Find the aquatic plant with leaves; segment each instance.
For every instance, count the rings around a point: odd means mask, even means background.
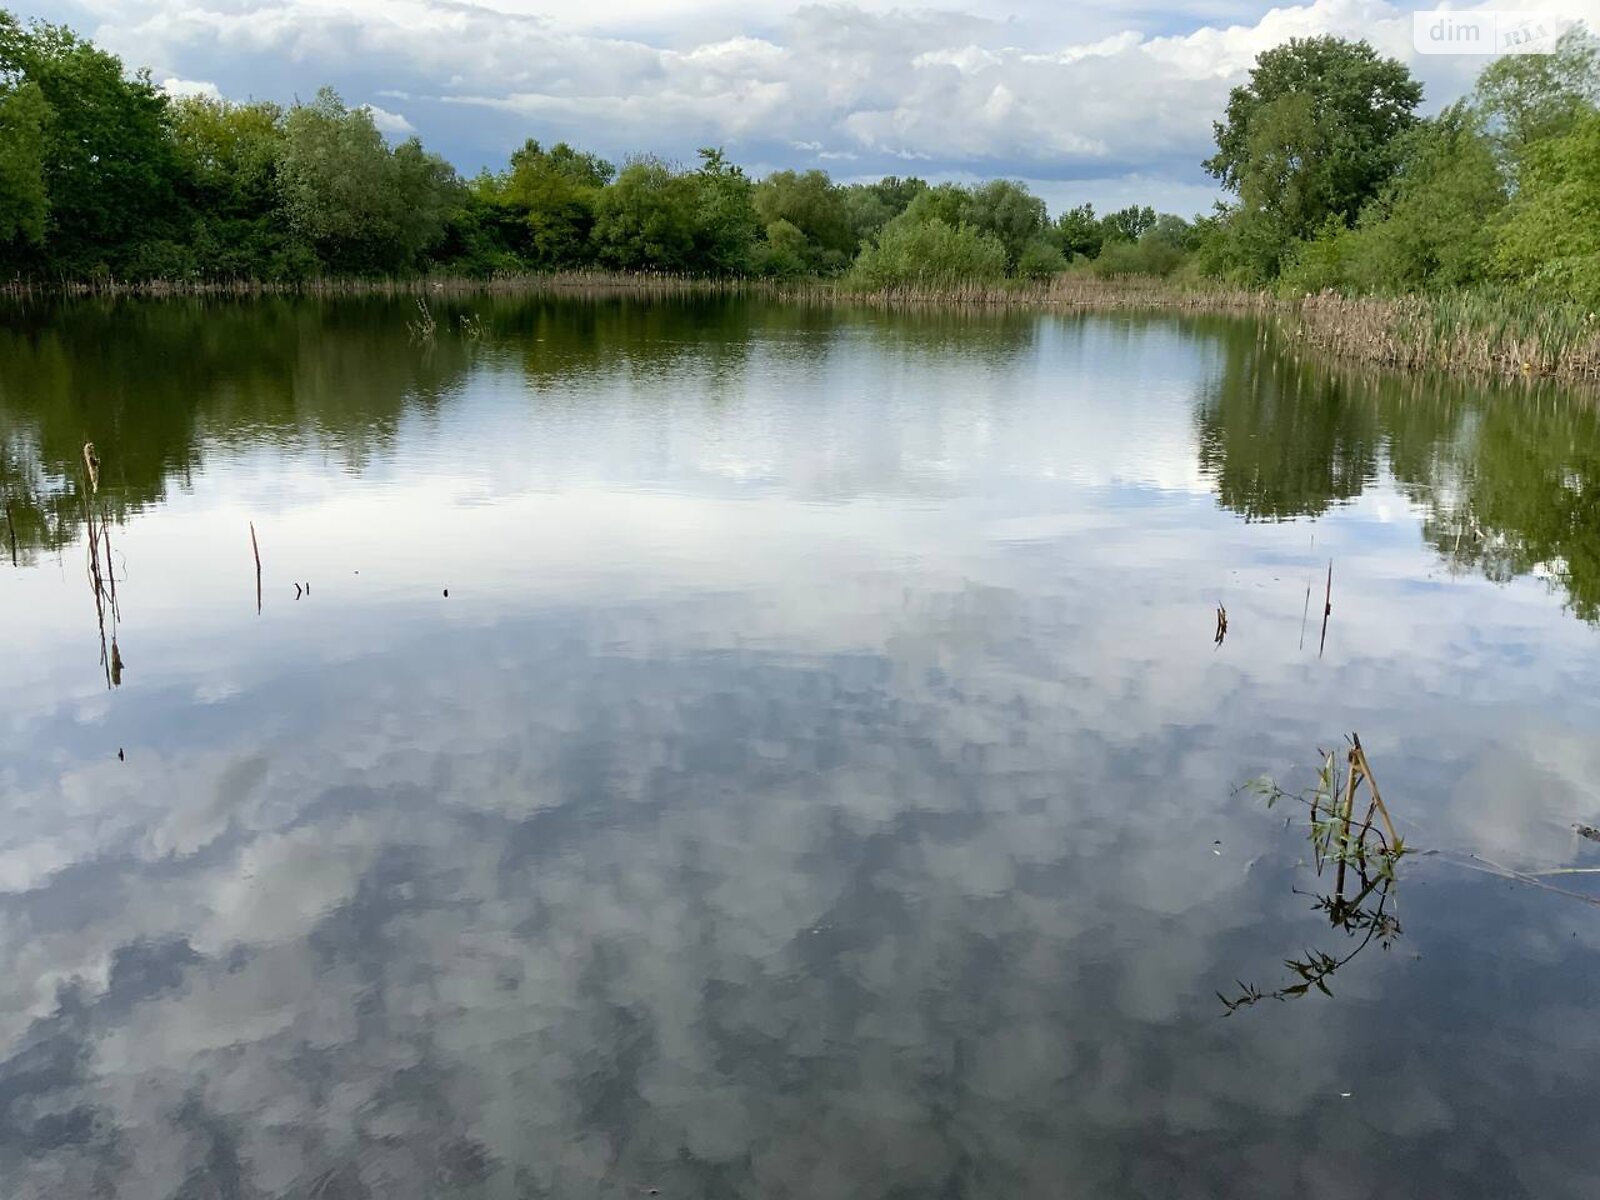
[[[1312,787],[1292,793],[1265,776],[1244,786],[1264,799],[1269,809],[1282,800],[1298,801],[1309,809],[1308,831],[1316,877],[1333,872],[1333,891],[1314,895],[1314,909],[1325,914],[1331,928],[1359,941],[1342,956],[1309,947],[1302,957],[1283,961],[1296,981],[1270,990],[1238,980],[1239,992],[1232,997],[1217,993],[1228,1014],[1266,999],[1288,1000],[1306,995],[1313,989],[1331,997],[1328,979],[1375,941],[1386,950],[1403,931],[1394,907],[1395,868],[1407,849],[1394,827],[1357,734],[1352,733],[1343,757],[1332,751],[1319,751],[1319,769]]]

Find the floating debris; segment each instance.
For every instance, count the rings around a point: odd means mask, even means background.
[[[1225,607],[1219,604],[1216,613],[1216,623],[1214,645],[1220,647],[1226,638],[1228,630],[1228,619]]]

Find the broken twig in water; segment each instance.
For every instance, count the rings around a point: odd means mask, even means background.
[[[1220,647],[1226,638],[1228,630],[1228,619],[1225,607],[1219,603],[1216,614],[1216,626],[1214,640],[1214,645]]]
[[[258,616],[262,611],[262,603],[261,563],[256,535],[252,521],[249,525],[256,570],[257,598]]]

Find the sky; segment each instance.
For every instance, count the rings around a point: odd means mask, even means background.
[[[1414,53],[1411,6],[1368,0],[1326,0],[1276,7],[1247,0],[1097,0],[1073,5],[1036,0],[919,5],[867,0],[823,4],[773,0],[0,0],[25,16],[68,24],[173,90],[291,102],[331,83],[349,103],[368,105],[391,136],[416,135],[467,173],[500,166],[523,139],[567,140],[616,160],[644,151],[687,162],[699,146],[719,144],[751,173],[816,167],[846,181],[900,173],[956,182],[1003,176],[1025,180],[1057,210],[1088,200],[1102,210],[1136,202],[1186,214],[1207,210],[1220,193],[1198,165],[1211,149],[1212,122],[1259,52],[1293,37],[1325,33],[1364,38],[1413,65],[1434,109],[1466,91],[1483,58]],[[1600,0],[1562,0],[1561,12],[1600,20]],[[1500,1],[1496,7],[1551,11],[1550,6]]]

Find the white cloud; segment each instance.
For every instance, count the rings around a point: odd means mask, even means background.
[[[389,111],[373,104],[361,106],[371,115],[374,124],[381,132],[400,135],[409,135],[416,132],[416,128],[403,115]]]
[[[215,100],[221,99],[222,92],[214,82],[189,80],[173,77],[161,80],[160,89],[174,98],[199,97]]]
[[[130,60],[179,77],[200,72],[231,90],[225,68],[275,78],[284,89],[348,84],[354,66],[389,85],[379,95],[405,96],[410,120],[394,115],[394,131],[418,129],[430,144],[457,158],[496,158],[529,134],[565,137],[614,156],[645,148],[683,159],[699,145],[717,141],[746,161],[775,156],[785,166],[817,154],[856,155],[863,173],[911,160],[941,170],[1067,180],[1137,176],[1153,185],[1152,201],[1203,183],[1197,165],[1210,149],[1211,122],[1261,51],[1292,36],[1328,33],[1363,38],[1413,64],[1435,105],[1461,94],[1482,60],[1414,56],[1410,9],[1379,0],[1320,0],[1274,8],[1209,4],[1204,11],[1237,14],[1230,24],[1184,15],[1198,6],[1179,0],[1154,17],[1101,4],[1068,12],[1020,0],[996,16],[894,8],[878,0],[836,5],[675,3],[668,8],[622,0],[586,5],[509,0],[469,5],[447,0],[394,0],[333,4],[320,0],[93,0],[95,37]],[[1600,0],[1578,0],[1573,9],[1600,19]]]

